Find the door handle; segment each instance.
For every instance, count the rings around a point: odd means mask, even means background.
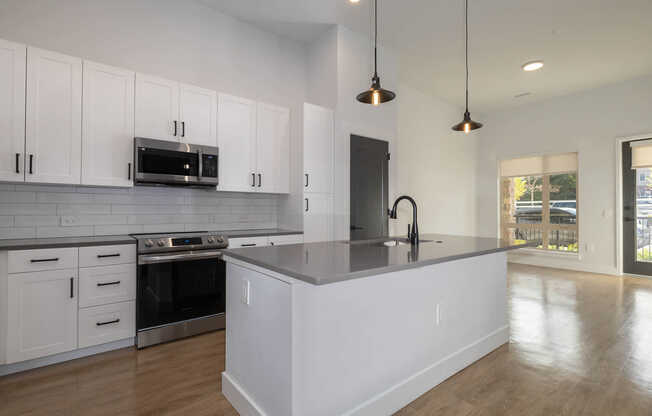
[[[173,121],[174,125],[174,131],[173,135],[176,136],[177,136],[177,127],[178,123],[177,120],[175,120]]]
[[[98,322],[97,321],[96,326],[100,326],[107,325],[115,323],[119,323],[120,321],[119,317],[118,319],[112,320],[113,321]]]
[[[33,263],[50,262],[55,262],[59,260],[59,258],[48,258],[44,259],[31,259],[30,262]]]
[[[250,174],[252,175],[252,182],[251,186],[254,187],[255,187],[256,180],[255,177],[255,173]]]
[[[181,124],[182,129],[181,136],[181,137],[185,137],[185,121],[182,121]]]
[[[252,247],[258,245],[255,243],[249,243],[245,244],[241,244],[241,247]]]
[[[20,153],[16,153],[15,158],[15,173],[19,174],[20,172],[19,165],[20,157]]]
[[[33,154],[30,154],[29,157],[29,174],[33,174]]]
[[[309,174],[306,173],[305,176],[306,180],[305,185],[306,189],[309,185]]]
[[[74,298],[74,277],[71,277],[70,280],[70,298]]]
[[[101,254],[97,255],[97,258],[107,258],[116,257],[120,257],[121,255],[120,253],[116,253],[114,254]]]
[[[258,176],[258,187],[260,188],[262,184],[262,174],[259,173]]]
[[[115,285],[118,285],[122,282],[120,281],[112,281],[114,282],[98,283],[97,284],[98,288],[99,287]]]
[[[307,198],[305,198],[306,205],[305,210],[305,212],[308,212],[309,210],[309,199]]]
[[[128,180],[131,180],[131,171],[132,169],[131,167],[132,165],[130,161],[128,164]]]

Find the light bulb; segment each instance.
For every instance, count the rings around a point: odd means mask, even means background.
[[[464,124],[464,132],[468,134],[470,131],[470,122],[469,124],[468,122]]]
[[[374,90],[372,96],[372,103],[374,106],[378,106],[380,103],[380,94],[378,90]]]

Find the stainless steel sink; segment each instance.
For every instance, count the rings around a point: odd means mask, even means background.
[[[381,238],[369,240],[348,241],[345,243],[352,245],[369,245],[390,247],[405,246],[410,245],[410,240],[406,238],[386,238]],[[420,240],[420,243],[427,243],[432,242],[432,240]]]

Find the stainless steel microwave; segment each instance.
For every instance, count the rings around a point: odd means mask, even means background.
[[[215,187],[218,183],[218,159],[219,153],[217,147],[190,144],[136,137],[134,141],[134,176],[136,184],[181,185],[199,187]]]

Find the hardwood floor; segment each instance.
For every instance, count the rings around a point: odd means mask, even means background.
[[[512,341],[426,393],[397,413],[401,416],[432,415],[628,415],[652,415],[652,280],[616,277],[515,265],[509,265],[509,306]],[[223,331],[141,350],[125,349],[0,378],[0,415],[237,415],[221,394],[220,373],[223,369],[225,340]]]

